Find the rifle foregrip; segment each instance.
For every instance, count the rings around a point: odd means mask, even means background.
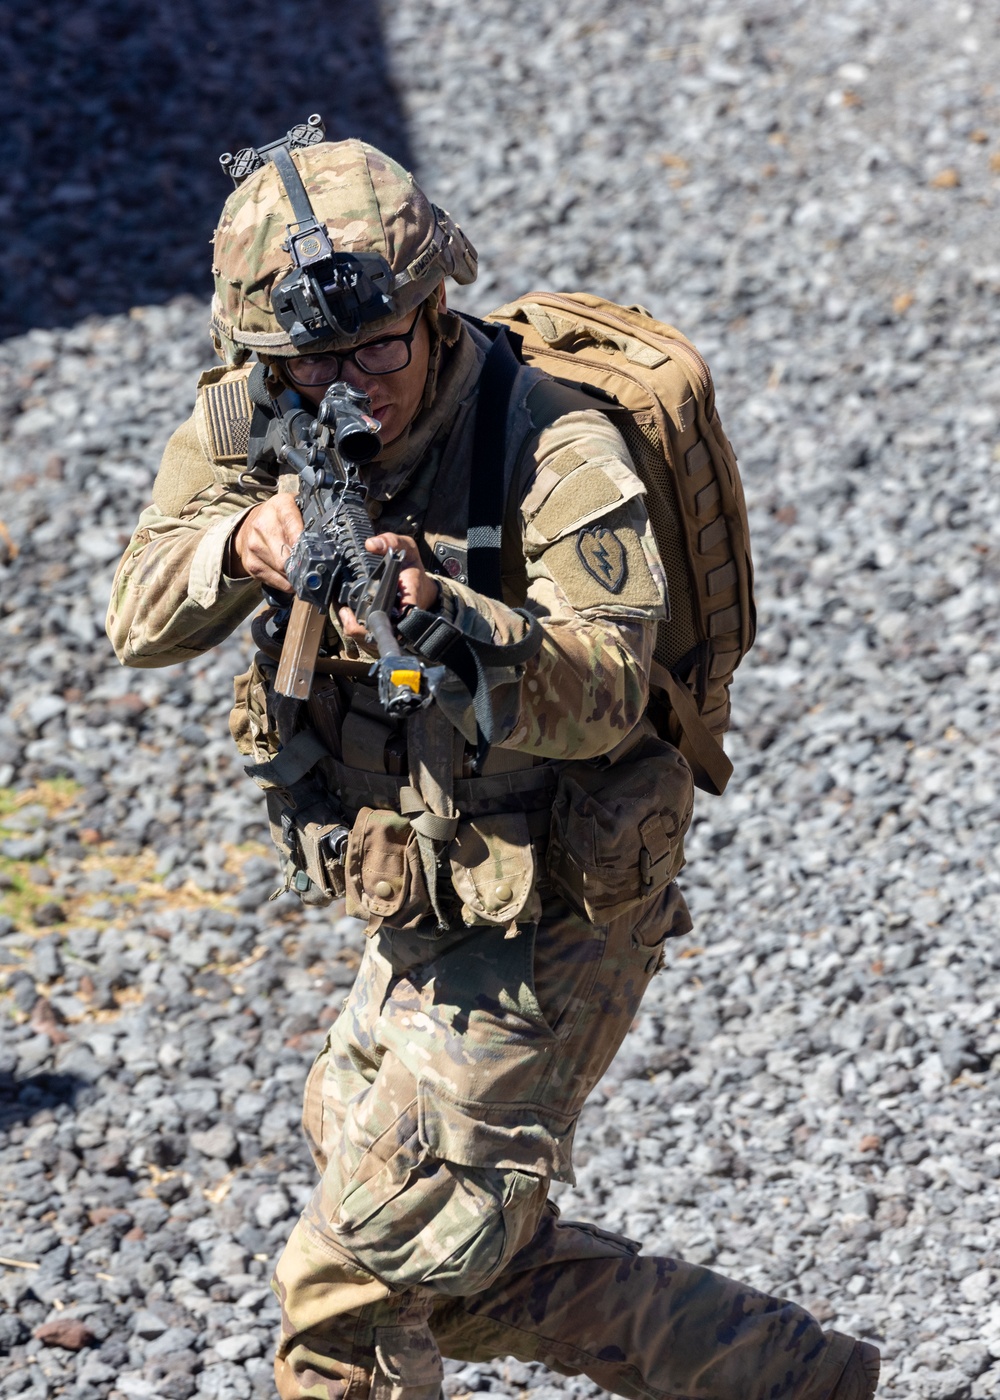
[[[301,598],[296,598],[292,607],[275,680],[275,689],[279,694],[301,700],[306,700],[310,692],[326,619],[325,613],[313,604]]]

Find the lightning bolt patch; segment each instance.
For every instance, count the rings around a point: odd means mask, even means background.
[[[576,539],[576,549],[581,562],[594,579],[610,592],[618,593],[624,584],[627,572],[627,559],[625,549],[615,532],[604,525],[580,530]]]

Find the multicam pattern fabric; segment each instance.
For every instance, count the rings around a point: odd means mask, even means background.
[[[501,746],[549,759],[590,757],[612,749],[638,721],[645,705],[655,623],[664,613],[662,568],[641,500],[642,490],[618,433],[599,412],[572,413],[540,431],[525,461],[521,518],[527,574],[525,605],[542,620],[545,636],[541,650],[520,675],[498,670],[490,675]],[[274,487],[248,487],[236,466],[220,465],[210,457],[200,408],[169,442],[154,490],[154,499],[172,503],[173,515],[154,503],[142,515],[116,574],[106,628],[120,660],[131,666],[156,667],[186,659],[221,642],[261,601],[260,587],[251,580],[234,580],[225,574],[226,546],[245,513]],[[584,571],[557,562],[557,552],[580,525],[625,511],[631,532],[629,568],[639,593],[628,596],[606,594]],[[465,629],[502,643],[522,637],[525,621],[507,604],[483,597],[452,578],[440,577],[446,611]],[[608,484],[605,503],[576,516],[564,501],[550,513],[547,538],[536,523],[544,507],[556,494],[552,482],[568,485],[583,471],[601,476]],[[457,728],[474,741],[475,721],[466,691],[456,684],[446,688],[441,703]],[[181,475],[199,488],[183,506],[177,506],[173,482]],[[405,515],[406,485],[382,519]],[[569,449],[578,464],[568,474],[552,467]],[[459,519],[467,506],[467,475],[452,510]],[[367,469],[377,493],[377,467]],[[591,587],[605,596],[595,600],[587,590]]]
[[[336,252],[370,251],[383,255],[394,273],[408,276],[394,294],[392,310],[383,318],[386,324],[406,315],[447,275],[467,284],[476,276],[476,253],[449,215],[434,208],[409,174],[393,160],[359,140],[320,143],[291,153],[317,219],[325,224]],[[227,362],[237,364],[254,348],[275,355],[295,353],[287,333],[279,326],[271,307],[271,289],[293,266],[285,244],[294,213],[276,167],[269,161],[234,190],[226,203],[215,234],[212,327]],[[365,336],[371,336],[384,322],[376,320],[365,325]],[[332,348],[340,343],[333,337],[312,349]]]
[[[283,1309],[276,1375],[280,1396],[344,1400],[380,1393],[407,1400],[437,1400],[441,1355],[479,1361],[506,1355],[541,1361],[563,1374],[583,1373],[615,1394],[639,1397],[699,1397],[703,1400],[828,1400],[851,1353],[852,1339],[823,1331],[803,1309],[679,1260],[641,1257],[638,1244],[588,1225],[563,1221],[545,1198],[549,1178],[572,1179],[568,1152],[578,1111],[623,1039],[660,957],[663,938],[689,925],[682,899],[672,885],[650,907],[596,928],[550,899],[538,927],[506,940],[485,929],[440,942],[384,929],[369,942],[358,980],[310,1076],[303,1121],[322,1177],[277,1266],[274,1285]]]
[[[603,922],[591,922],[557,898],[540,865],[534,899],[510,928],[482,923],[436,935],[426,921],[406,930],[373,926],[358,979],[307,1082],[304,1122],[321,1177],[275,1271],[283,1322],[275,1376],[284,1400],[438,1400],[442,1354],[477,1360],[509,1354],[589,1377],[615,1393],[658,1400],[868,1400],[836,1389],[853,1353],[851,1339],[827,1333],[800,1308],[671,1258],[643,1258],[634,1244],[585,1225],[560,1221],[546,1199],[551,1180],[572,1181],[572,1140],[580,1108],[625,1036],[668,938],[691,927],[682,897],[671,883]],[[538,423],[524,455],[515,524],[521,584],[504,603],[484,598],[450,575],[441,579],[444,609],[465,629],[500,642],[520,638],[525,625],[512,604],[523,602],[542,623],[543,648],[522,670],[497,668],[488,677],[505,747],[533,760],[586,759],[614,751],[643,715],[656,622],[665,612],[662,568],[623,441],[602,415],[580,410]],[[197,413],[169,444],[155,492],[118,569],[107,629],[123,662],[155,667],[194,655],[223,639],[260,601],[258,585],[226,576],[227,544],[241,517],[262,495],[241,482],[237,467],[212,461]],[[465,519],[471,456],[467,429],[476,396],[464,381],[431,443],[419,423],[391,474],[396,493],[371,484],[383,527]],[[612,528],[621,542],[627,576],[617,593],[605,589],[575,552],[578,533]],[[439,703],[467,738],[473,727],[466,692],[451,685]],[[519,783],[552,776],[544,766],[504,775],[515,808]],[[682,854],[668,845],[648,853],[674,873]],[[519,400],[530,407],[534,371],[524,371]],[[464,329],[454,352],[468,351],[470,332]],[[680,836],[690,810],[677,801]]]

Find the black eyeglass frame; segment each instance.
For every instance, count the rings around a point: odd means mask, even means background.
[[[419,307],[408,331],[396,335],[382,336],[349,350],[341,352],[326,352],[318,354],[289,357],[285,365],[286,374],[298,388],[314,388],[327,387],[341,377],[344,362],[351,361],[363,373],[377,378],[399,372],[412,362],[412,342],[421,319],[423,308]],[[402,342],[406,348],[406,358],[403,363],[389,370],[374,370],[366,368],[356,357],[375,345],[383,345],[392,342]],[[336,372],[327,379],[304,381],[299,380],[294,373],[293,366],[304,358],[330,361],[336,365]]]

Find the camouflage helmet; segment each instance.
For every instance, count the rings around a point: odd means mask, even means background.
[[[254,351],[266,359],[345,348],[362,335],[367,339],[426,300],[447,275],[464,285],[476,279],[476,251],[447,213],[430,202],[407,171],[374,147],[354,139],[337,142],[319,142],[281,153],[285,179],[274,157],[261,163],[228,197],[215,233],[213,271],[215,282],[211,323],[217,350],[229,365],[239,365]],[[299,180],[315,218],[318,237],[332,247],[334,259],[381,270],[366,284],[372,295],[358,324],[345,327],[337,318],[318,315],[306,333],[299,322],[289,323],[288,299],[281,294],[293,282],[304,241],[292,232],[303,223],[293,207]]]

